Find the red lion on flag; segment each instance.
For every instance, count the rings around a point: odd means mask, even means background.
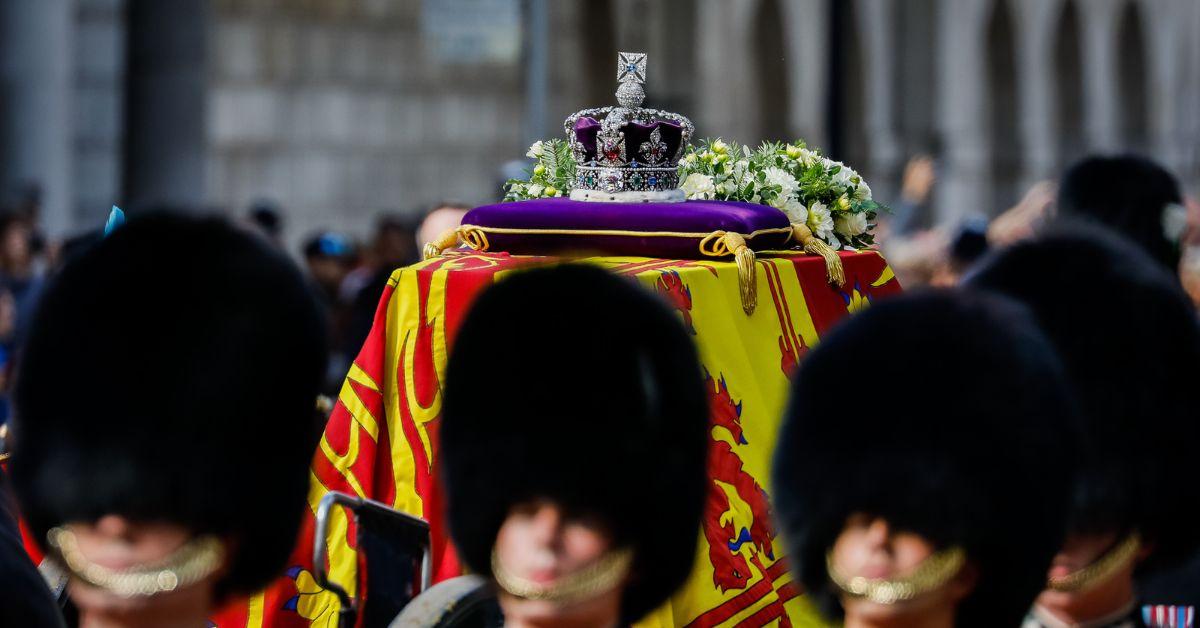
[[[744,470],[742,461],[731,443],[718,438],[716,429],[710,445],[708,463],[710,482],[703,523],[703,530],[709,546],[709,557],[714,569],[714,585],[723,591],[746,588],[752,575],[747,561],[740,549],[748,544],[755,549],[752,558],[761,573],[763,569],[756,553],[762,553],[774,560],[773,541],[775,534],[771,521],[767,494],[749,473]],[[741,425],[742,404],[733,400],[723,374],[717,382],[706,371],[705,382],[709,397],[711,421],[714,428],[725,428],[736,445],[748,444]]]

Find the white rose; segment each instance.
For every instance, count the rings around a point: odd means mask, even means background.
[[[834,225],[832,217],[830,212],[826,205],[818,201],[813,203],[808,209],[807,219],[806,223],[812,233],[823,240],[828,241],[833,232]]]
[[[868,224],[865,213],[857,213],[845,212],[838,215],[835,221],[835,232],[843,236],[852,237],[867,232]]]
[[[726,196],[731,196],[736,194],[739,189],[735,180],[731,179],[728,179],[718,186],[720,193]]]
[[[527,157],[534,159],[540,159],[544,152],[544,146],[542,141],[535,141],[530,147],[526,154]]]
[[[798,187],[798,183],[792,175],[783,169],[776,167],[766,168],[765,175],[767,185],[775,185],[781,187],[780,197],[786,198],[792,196]]]
[[[712,177],[699,173],[691,173],[680,187],[689,199],[711,199],[714,197],[716,190]]]
[[[544,190],[543,186],[536,184],[530,184],[526,189],[526,194],[532,198],[536,198],[541,197]]]
[[[862,202],[871,201],[873,197],[871,189],[864,179],[864,181],[860,181],[859,187],[855,191],[854,196],[855,200]]]
[[[788,215],[790,222],[798,224],[806,224],[808,216],[808,210],[802,203],[794,199],[789,199],[783,210]]]

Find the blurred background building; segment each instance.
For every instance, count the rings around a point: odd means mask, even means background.
[[[365,237],[380,211],[416,212],[441,198],[476,203],[497,199],[502,165],[523,155],[530,140],[562,133],[561,120],[576,109],[613,103],[616,50],[644,50],[650,54],[648,104],[692,115],[700,136],[722,136],[744,142],[801,137],[865,171],[882,200],[898,193],[903,166],[913,154],[932,154],[939,181],[925,219],[943,224],[974,215],[991,216],[1013,204],[1032,182],[1057,175],[1065,163],[1086,152],[1140,151],[1166,163],[1194,193],[1200,183],[1200,1],[1180,0],[6,0],[0,4],[0,205],[36,204],[44,232],[56,238],[99,225],[113,202],[136,210],[157,205],[222,209],[241,216],[254,201],[267,199],[281,207],[291,248],[304,236],[327,227]]]

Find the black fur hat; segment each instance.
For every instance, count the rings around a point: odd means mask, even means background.
[[[684,582],[693,564],[705,494],[708,411],[696,349],[676,318],[648,292],[633,283],[594,267],[568,265],[519,272],[484,292],[470,310],[456,338],[447,370],[439,458],[447,495],[450,532],[464,562],[476,573],[490,574],[490,556],[498,530],[512,507],[535,497],[553,500],[570,512],[596,517],[610,528],[616,545],[633,548],[632,582],[624,589],[622,615],[627,622],[636,620],[666,600]]]
[[[52,526],[117,514],[139,521],[165,521],[183,525],[194,532],[233,538],[235,549],[217,593],[252,592],[280,573],[295,544],[308,491],[308,470],[320,428],[313,406],[325,363],[325,325],[296,267],[285,257],[220,219],[153,214],[136,218],[68,264],[50,286],[40,306],[16,379],[13,478],[24,513],[40,540]]]
[[[1054,232],[1010,248],[984,262],[967,281],[972,285],[1002,293],[1028,305],[1061,355],[1079,405],[1093,455],[1081,475],[1074,501],[1071,530],[1082,533],[1125,532],[1136,528],[1156,548],[1145,569],[1183,559],[1197,545],[1192,514],[1200,495],[1193,462],[1200,431],[1194,393],[1200,374],[1200,333],[1194,308],[1176,280],[1137,246],[1108,232],[1076,226],[1074,230]]]
[[[1181,204],[1183,200],[1178,181],[1162,166],[1146,158],[1130,155],[1109,157],[1090,157],[1073,164],[1062,177],[1057,203],[1060,216],[1069,221],[1089,220],[1112,229],[1128,237],[1172,273],[1176,272],[1180,258],[1179,243],[1166,236],[1165,212],[1169,204]]]
[[[960,546],[980,574],[976,587],[958,608],[957,626],[1017,626],[1045,582],[1045,572],[1063,539],[1076,425],[1054,352],[1021,305],[995,297],[945,292],[906,295],[880,303],[835,328],[807,357],[798,371],[774,459],[773,482],[775,503],[796,573],[809,593],[832,615],[840,614],[836,589],[828,580],[825,557],[852,513],[883,517],[893,527],[917,533],[939,549]]]

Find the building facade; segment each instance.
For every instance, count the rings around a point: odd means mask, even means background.
[[[1089,152],[1139,151],[1161,160],[1195,192],[1200,181],[1200,4],[1192,0],[171,0],[11,0],[0,9],[0,202],[32,182],[42,189],[42,220],[51,235],[67,235],[100,224],[110,204],[217,208],[240,214],[253,200],[270,199],[286,210],[292,242],[316,229],[334,228],[362,236],[380,210],[415,211],[440,199],[485,202],[496,197],[503,163],[522,156],[530,138],[561,134],[561,121],[570,111],[613,103],[615,51],[640,49],[650,53],[648,104],[693,116],[700,136],[720,136],[745,142],[801,137],[865,171],[882,198],[894,193],[904,162],[915,153],[934,154],[940,169],[934,211],[941,221],[995,213],[1015,202],[1029,183],[1056,175],[1071,160]]]

